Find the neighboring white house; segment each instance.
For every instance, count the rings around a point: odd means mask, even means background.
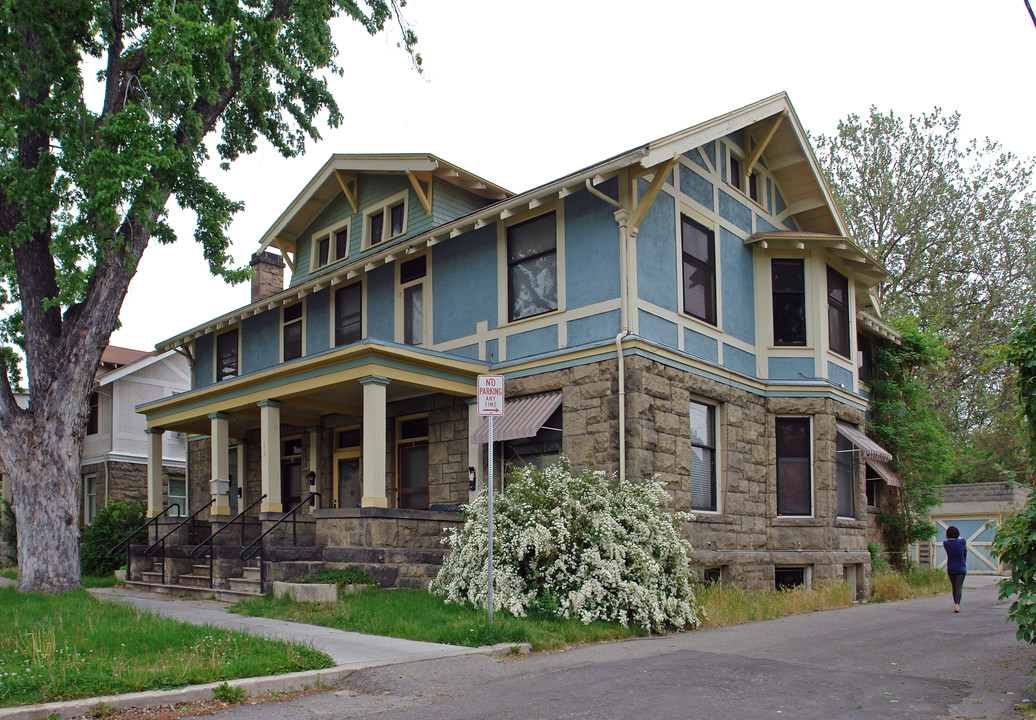
[[[104,351],[90,398],[90,410],[82,464],[83,486],[82,523],[87,525],[99,510],[109,502],[146,497],[147,453],[144,417],[135,411],[137,405],[186,391],[190,388],[190,372],[187,361],[182,355],[172,351],[153,356],[149,352],[110,346]],[[179,503],[182,513],[186,513],[186,440],[182,433],[171,432],[163,434],[163,493],[170,501]]]

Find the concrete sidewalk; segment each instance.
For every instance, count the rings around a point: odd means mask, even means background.
[[[126,604],[157,615],[199,625],[209,625],[271,638],[307,644],[328,654],[336,664],[333,668],[256,678],[245,678],[229,681],[233,687],[242,687],[249,696],[261,695],[272,691],[283,692],[336,684],[358,669],[471,654],[503,654],[509,647],[472,648],[369,635],[266,618],[234,614],[227,611],[228,603],[211,600],[185,599],[122,588],[95,588],[87,591],[102,600]],[[87,715],[100,702],[115,709],[193,702],[213,699],[213,690],[220,682],[163,691],[151,691],[0,709],[0,720],[35,720],[57,714],[64,718]]]

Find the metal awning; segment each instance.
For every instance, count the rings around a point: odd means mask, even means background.
[[[841,423],[836,423],[837,432],[851,442],[856,448],[860,450],[863,456],[867,461],[876,460],[886,463],[892,461],[892,455],[868,437],[861,431],[851,426]]]
[[[562,393],[558,391],[548,393],[505,400],[503,416],[494,419],[494,442],[525,438],[535,436],[562,401]],[[473,434],[471,440],[472,444],[488,443],[488,417]]]
[[[903,483],[889,468],[884,462],[876,459],[869,459],[865,462],[874,472],[884,480],[887,485],[897,487],[902,487]]]

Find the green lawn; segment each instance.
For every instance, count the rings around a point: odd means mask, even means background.
[[[215,681],[330,667],[334,664],[328,656],[309,647],[253,637],[242,633],[197,626],[155,617],[118,604],[101,602],[83,590],[48,595],[19,593],[12,587],[0,587],[0,669],[0,707],[156,689],[165,689]]]
[[[285,597],[278,600],[271,597],[243,600],[230,609],[243,614],[282,619],[358,632],[472,647],[501,643],[529,643],[537,650],[553,649],[581,643],[606,641],[646,635],[647,631],[624,627],[616,623],[596,622],[586,626],[577,620],[567,620],[542,613],[530,614],[529,618],[515,618],[503,612],[494,613],[494,623],[489,627],[484,608],[477,609],[466,605],[446,604],[444,600],[425,591],[411,590],[387,591],[373,589],[352,595],[345,595],[336,603],[314,604],[295,603]]]

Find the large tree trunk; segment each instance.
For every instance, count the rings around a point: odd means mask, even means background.
[[[84,393],[74,390],[75,378],[59,376],[54,382],[68,388],[66,392],[48,393],[39,406],[34,399],[31,414],[21,423],[24,433],[20,440],[14,433],[2,447],[2,454],[12,482],[12,500],[17,523],[18,589],[23,592],[55,592],[80,587],[79,514],[81,487],[80,466],[84,431],[81,420],[83,402],[75,402]],[[79,380],[80,387],[90,387],[92,371],[85,381]]]

